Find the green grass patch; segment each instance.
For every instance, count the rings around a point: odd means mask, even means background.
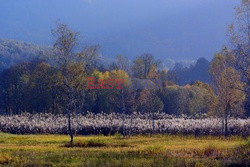
[[[250,157],[249,140],[244,138],[235,136],[229,137],[201,136],[197,137],[190,135],[186,136],[182,135],[157,135],[152,137],[148,136],[135,136],[123,138],[121,135],[117,134],[113,136],[75,136],[73,146],[68,145],[69,141],[69,136],[65,135],[15,135],[0,133],[0,166],[89,166],[93,167],[98,166],[179,166],[223,166],[248,165]]]

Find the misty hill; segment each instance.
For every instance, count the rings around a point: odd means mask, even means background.
[[[33,60],[37,58],[44,59],[46,55],[48,52],[48,48],[33,44],[25,42],[12,40],[8,40],[0,39],[0,72],[5,69],[10,67],[18,63],[25,61],[29,61]],[[199,80],[206,83],[210,83],[210,77],[208,72],[209,70],[209,61],[204,58],[199,58],[195,63],[191,61],[189,62],[184,61],[178,62],[171,61],[167,59],[163,61],[161,61],[161,67],[159,68],[164,68],[166,67],[171,69],[169,73],[174,73],[175,77],[175,82],[180,85],[184,85],[192,83],[198,80]],[[107,60],[106,63],[110,64],[112,61]]]
[[[188,67],[186,67],[182,64],[180,63],[176,63],[174,68],[169,72],[174,73],[175,77],[175,81],[178,85],[182,85],[183,86],[187,84],[191,84],[198,80],[203,82],[205,83],[209,83],[211,82],[211,78],[209,74],[209,61],[204,58],[199,58],[195,64]]]
[[[234,12],[233,8],[238,4],[240,0],[156,0],[75,0],[71,1],[67,0],[10,0],[1,2],[0,9],[0,38],[14,39],[26,41],[37,44],[48,45],[52,44],[50,33],[50,29],[54,26],[56,21],[60,20],[65,23],[70,25],[71,28],[82,33],[84,42],[83,45],[87,44],[100,44],[104,57],[114,57],[118,54],[123,54],[131,59],[143,53],[149,52],[153,54],[158,58],[162,60],[168,58],[176,61],[187,60],[194,60],[200,57],[205,57],[210,60],[214,53],[220,50],[222,45],[226,43],[226,39],[227,25],[231,23],[233,19]]]
[[[8,68],[18,63],[24,61],[28,61],[37,58],[42,55],[46,52],[46,49],[47,48],[36,45],[24,42],[12,40],[6,40],[0,39],[0,71],[6,68]]]

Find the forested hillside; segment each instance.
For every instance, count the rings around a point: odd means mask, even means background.
[[[10,67],[16,64],[24,61],[28,61],[39,57],[45,54],[47,48],[36,45],[24,42],[14,40],[10,40],[0,39],[0,71],[2,71],[2,70]]]

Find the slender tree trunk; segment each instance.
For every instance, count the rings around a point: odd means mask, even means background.
[[[55,99],[53,97],[52,110],[52,114],[55,114]]]
[[[133,113],[136,112],[136,105],[135,107],[136,100],[135,102],[136,96],[136,92],[131,92],[133,93],[132,96],[132,110],[130,114],[130,119],[129,134],[129,138],[131,136],[132,132],[133,117]]]
[[[68,110],[68,129],[70,136],[70,144],[72,147],[73,143],[73,135],[71,127],[71,112],[69,108]]]
[[[224,121],[225,123],[224,118],[223,116],[221,119],[222,124],[221,135],[224,135],[225,134],[224,129],[225,131],[225,125]]]
[[[226,115],[225,120],[225,136],[228,136],[228,117]]]
[[[68,112],[67,110],[68,118],[68,129],[70,137],[70,144],[72,147],[73,143],[73,135],[71,125],[71,117],[72,101],[72,91],[69,85],[69,82],[66,74],[65,81],[66,88],[67,100],[67,108]]]
[[[122,108],[123,122],[123,137],[125,137],[125,106],[124,95],[124,91],[122,88]]]
[[[154,113],[152,113],[152,137],[154,134],[155,126]]]
[[[129,133],[129,138],[131,135],[132,126],[133,120],[133,112],[131,112],[130,116],[130,120]]]
[[[230,104],[228,103],[226,107],[224,118],[225,122],[225,130],[224,133],[225,131],[224,135],[227,136],[228,136],[228,116],[230,112]]]

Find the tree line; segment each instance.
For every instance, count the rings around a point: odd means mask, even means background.
[[[145,54],[139,57],[131,64],[124,57],[120,56],[112,63],[108,69],[103,69],[101,65],[98,65],[98,53],[92,57],[96,63],[88,63],[83,60],[69,63],[66,67],[70,74],[70,79],[78,94],[79,98],[76,103],[84,104],[79,112],[85,112],[87,111],[95,113],[103,112],[108,113],[121,111],[121,90],[86,90],[87,77],[94,77],[105,81],[110,78],[119,78],[127,80],[135,78],[152,80],[156,79],[160,79],[163,89],[153,90],[139,90],[125,88],[124,95],[126,106],[132,106],[132,100],[135,104],[134,109],[126,112],[133,112],[137,111],[144,112],[152,110],[156,107],[158,112],[162,111],[169,114],[180,114],[193,115],[199,113],[206,113],[211,110],[209,101],[214,101],[215,96],[211,88],[208,84],[199,81],[183,86],[176,85],[166,70],[159,70],[157,62],[151,54]],[[63,81],[64,77],[63,71],[57,66],[40,59],[36,59],[32,61],[23,62],[3,71],[0,78],[1,97],[1,112],[12,114],[19,114],[23,112],[36,113],[43,113],[64,114],[65,102],[64,93],[65,90]],[[143,106],[143,104],[148,105],[155,102],[151,100],[154,99],[158,105],[153,107]]]
[[[52,34],[54,41],[54,45],[50,52],[44,53],[36,59],[19,63],[9,68],[2,71],[0,75],[0,109],[1,113],[14,114],[19,114],[23,112],[36,113],[68,114],[69,130],[71,129],[70,125],[70,116],[72,112],[84,113],[89,112],[97,113],[102,112],[107,113],[116,112],[126,114],[133,114],[134,112],[147,113],[151,113],[153,119],[156,112],[162,112],[179,115],[182,114],[195,116],[203,114],[223,117],[225,132],[227,132],[228,116],[249,116],[250,108],[250,95],[249,91],[250,79],[250,63],[249,48],[250,42],[249,23],[244,22],[246,15],[249,20],[249,2],[243,0],[241,5],[237,10],[237,16],[238,20],[237,24],[231,25],[230,30],[232,46],[231,49],[223,48],[221,52],[216,54],[210,64],[200,58],[196,65],[187,70],[181,75],[182,69],[177,67],[172,70],[168,70],[160,68],[161,62],[155,59],[153,55],[147,53],[140,56],[131,62],[126,57],[118,56],[108,67],[104,64],[99,55],[98,46],[94,46],[86,47],[79,51],[79,33],[71,30],[67,25],[60,23],[52,30]],[[89,76],[106,81],[108,78],[129,80],[129,78],[147,79],[153,82],[157,79],[160,79],[163,89],[130,89],[128,86],[120,90],[86,90],[86,81]],[[182,82],[178,86],[178,81],[187,76],[188,71],[194,71],[202,64],[208,64],[208,69],[211,79],[186,83]]]

